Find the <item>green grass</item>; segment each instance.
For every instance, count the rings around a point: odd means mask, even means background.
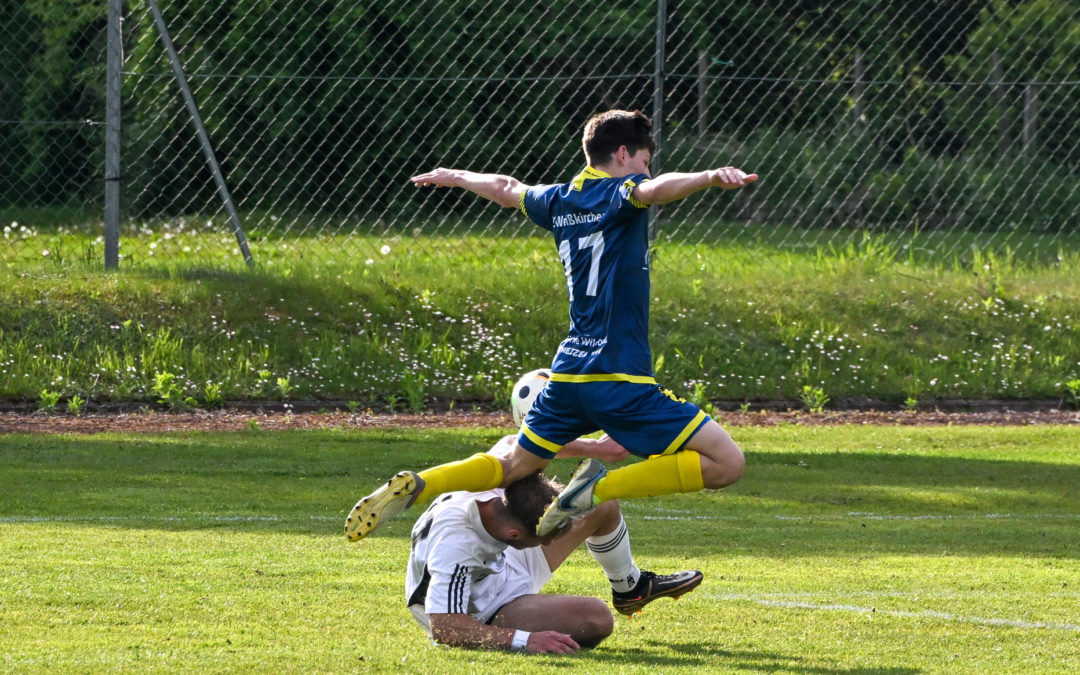
[[[0,543],[0,671],[21,672],[165,671],[170,672],[650,672],[911,673],[924,672],[1065,673],[1080,670],[1080,527],[1079,429],[1072,427],[784,427],[731,429],[749,455],[745,479],[727,491],[623,502],[637,562],[656,571],[697,567],[707,573],[703,587],[677,602],[660,601],[634,620],[618,620],[614,635],[599,648],[570,658],[446,650],[430,645],[405,610],[403,584],[410,518],[400,517],[360,544],[347,544],[341,534],[344,515],[357,498],[397,469],[430,465],[485,448],[506,429],[200,433],[152,435],[0,435]],[[577,551],[548,586],[549,592],[607,596],[607,584],[586,551]],[[574,463],[557,460],[555,470],[564,477]]]
[[[249,273],[220,224],[166,223],[132,229],[123,237],[124,260],[118,273],[100,272],[101,244],[94,228],[21,227],[0,245],[0,270],[6,290],[0,300],[0,399],[33,402],[78,396],[92,405],[120,400],[179,407],[212,407],[224,399],[356,401],[366,406],[414,409],[455,404],[501,405],[518,374],[548,364],[567,327],[564,277],[549,240],[501,235],[483,228],[474,235],[455,234],[464,224],[444,217],[423,235],[389,229],[382,235],[341,234],[282,238],[272,229],[252,242],[259,270]],[[1075,240],[1059,237],[1056,248],[1018,253],[1008,235],[819,232],[698,224],[713,229],[708,243],[690,244],[662,239],[653,252],[652,342],[656,369],[663,384],[698,401],[797,401],[807,385],[835,403],[858,399],[929,404],[942,399],[1069,399],[1066,383],[1080,378],[1080,255]],[[154,388],[164,378],[172,382],[170,396]],[[948,240],[955,254],[934,253]],[[805,245],[793,247],[790,240],[806,236]]]

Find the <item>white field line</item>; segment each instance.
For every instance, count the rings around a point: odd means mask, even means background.
[[[319,515],[284,517],[277,516],[195,514],[187,516],[142,516],[124,515],[108,516],[104,515],[68,516],[0,516],[0,524],[9,523],[116,522],[144,521],[185,523],[206,522],[269,522],[328,521],[339,520],[340,516]],[[929,514],[891,515],[855,512],[845,514],[797,515],[774,514],[773,519],[781,521],[798,521],[815,520],[819,521],[868,520],[886,521],[983,520],[1080,520],[1080,514],[1021,514],[999,513],[954,515],[950,514]],[[640,515],[641,509],[630,509],[630,515],[634,518],[649,521],[713,521],[717,520],[740,521],[747,518],[731,515]]]
[[[87,522],[103,523],[126,522],[147,522],[192,523],[216,522],[229,523],[264,522],[275,523],[280,522],[319,521],[335,521],[341,518],[337,516],[319,516],[319,515],[288,517],[247,515],[227,516],[208,514],[198,514],[189,516],[103,516],[0,516],[0,524]]]
[[[1025,520],[1080,519],[1080,514],[1019,514],[999,513],[977,514],[925,514],[893,515],[853,512],[845,514],[796,515],[795,516],[779,514],[772,516],[777,521],[808,521],[863,520],[894,521],[975,520]],[[746,519],[732,515],[715,516],[711,515],[688,515],[684,516],[662,515],[640,515],[633,513],[634,518],[653,521],[702,521],[723,520],[738,521]]]
[[[724,601],[736,601],[747,602],[765,606],[786,609],[796,609],[816,611],[833,611],[880,615],[904,618],[932,619],[949,622],[966,623],[985,626],[1027,629],[1038,629],[1080,632],[1080,624],[1028,621],[1015,619],[968,616],[931,610],[912,611],[883,609],[836,603],[814,603],[802,601],[785,600],[761,596],[741,594],[705,594],[709,597]]]

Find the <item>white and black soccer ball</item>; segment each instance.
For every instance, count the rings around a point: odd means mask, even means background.
[[[538,369],[525,374],[516,382],[512,390],[511,405],[511,410],[515,426],[519,426],[529,411],[535,399],[550,380],[550,372],[545,369]]]

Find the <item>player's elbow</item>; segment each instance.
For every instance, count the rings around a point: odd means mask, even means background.
[[[647,206],[655,204],[662,203],[658,198],[657,192],[648,181],[636,187],[633,192],[633,199],[639,203]]]
[[[461,647],[466,648],[479,646],[469,639],[469,631],[464,629],[459,616],[450,614],[428,614],[431,634],[434,641],[439,644],[451,647]]]
[[[451,639],[453,631],[449,622],[445,619],[444,615],[438,614],[428,614],[428,618],[429,626],[432,638],[437,642],[441,644],[447,644],[447,640]]]
[[[525,189],[520,182],[513,178],[509,177],[505,177],[502,183],[499,187],[498,195],[495,201],[501,206],[507,208],[515,208],[519,206],[520,193]]]
[[[455,643],[455,633],[443,627],[437,626],[434,621],[431,624],[431,636],[436,643],[447,646],[457,646]]]

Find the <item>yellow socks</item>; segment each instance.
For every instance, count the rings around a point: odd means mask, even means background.
[[[594,493],[599,502],[615,499],[643,497],[698,491],[704,488],[699,454],[694,451],[684,450],[675,453],[651,458],[645,461],[610,471],[597,483]],[[443,493],[462,490],[477,492],[493,489],[499,486],[503,479],[502,465],[497,457],[486,453],[477,453],[463,460],[444,464],[419,472],[425,484],[416,502],[425,501]]]
[[[643,497],[698,491],[704,488],[699,452],[684,450],[670,454],[651,458],[645,461],[610,471],[596,485],[594,493],[599,502],[617,499]]]
[[[503,481],[503,472],[501,462],[493,455],[485,453],[477,453],[463,460],[444,464],[422,471],[418,474],[425,484],[424,488],[418,496],[416,502],[424,501],[443,493],[463,490],[474,492],[479,492],[497,488]]]

